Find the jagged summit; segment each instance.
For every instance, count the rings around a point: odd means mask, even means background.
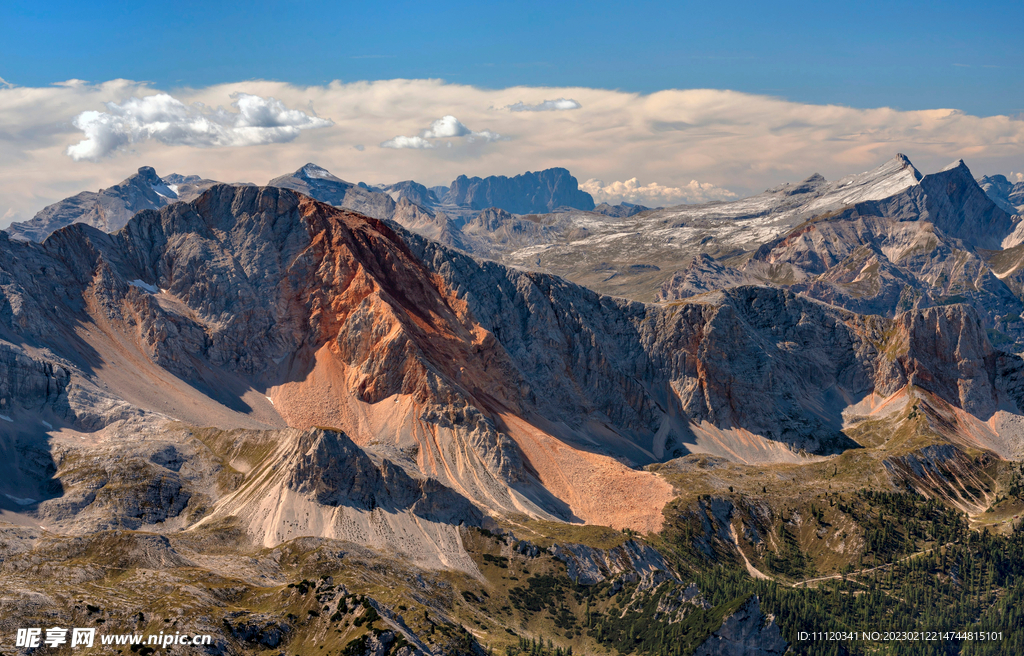
[[[172,202],[191,200],[217,182],[194,176],[182,176],[176,173],[165,179],[161,179],[153,167],[143,166],[134,174],[118,184],[96,192],[84,191],[76,195],[45,207],[30,220],[13,224],[5,230],[14,239],[42,241],[54,231],[74,223],[84,223],[110,233],[123,227],[134,214],[145,209],[158,209]]]

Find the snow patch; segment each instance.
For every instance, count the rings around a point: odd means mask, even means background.
[[[302,168],[303,174],[311,178],[328,179],[333,178],[329,171],[313,164],[309,164]]]
[[[52,430],[54,428],[53,427],[49,422],[42,420],[41,419],[41,423],[48,429]]]
[[[13,423],[13,419],[11,417],[4,415],[0,414],[0,420],[2,420]]]
[[[177,200],[176,185],[174,189],[173,189],[162,181],[159,183],[151,185],[151,187],[156,194],[169,200]]]
[[[140,288],[147,292],[151,294],[158,294],[160,291],[156,286],[146,283],[140,279],[136,279],[129,282],[130,285]]]
[[[19,498],[5,493],[4,496],[13,501],[18,505],[25,506],[30,505],[36,503],[36,500],[29,498]]]

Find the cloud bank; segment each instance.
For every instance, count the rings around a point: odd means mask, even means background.
[[[333,122],[298,110],[290,110],[283,103],[272,97],[268,98],[242,93],[232,94],[234,112],[221,108],[211,109],[199,102],[189,106],[164,92],[142,98],[133,97],[121,103],[106,102],[106,112],[84,111],[74,117],[71,123],[85,134],[85,139],[67,148],[65,153],[76,161],[87,160],[96,161],[132,144],[154,139],[168,146],[214,147],[247,146],[289,142],[297,138],[302,130],[327,127]]]
[[[197,174],[211,179],[262,183],[311,161],[352,182],[384,183],[412,179],[428,185],[448,184],[459,175],[513,175],[559,165],[582,181],[594,181],[600,198],[663,205],[755,193],[784,182],[799,181],[817,171],[829,179],[874,168],[901,151],[923,172],[935,171],[961,156],[976,175],[1024,171],[1024,122],[1004,116],[977,117],[947,108],[917,111],[804,104],[768,96],[718,90],[667,90],[647,95],[581,87],[485,89],[435,80],[394,80],[302,86],[257,80],[193,89],[159,89],[132,80],[112,80],[96,84],[73,80],[45,87],[0,87],[0,218],[0,225],[29,218],[45,205],[85,189],[93,190],[115,184],[146,164],[161,173]],[[581,107],[570,111],[496,111],[540,98],[571,99]],[[401,148],[376,146],[394,139]],[[66,156],[69,146],[81,162]]]
[[[561,98],[554,100],[545,100],[541,103],[530,105],[520,101],[505,107],[508,111],[517,112],[561,111],[580,109],[583,105],[572,99]]]
[[[702,203],[714,200],[736,199],[738,194],[710,183],[702,183],[692,179],[687,185],[676,187],[665,186],[654,182],[643,185],[635,177],[628,180],[613,182],[607,185],[601,180],[591,179],[579,185],[581,189],[591,194],[597,203],[604,202],[615,204],[625,202],[653,207],[658,206],[668,206],[686,203]]]

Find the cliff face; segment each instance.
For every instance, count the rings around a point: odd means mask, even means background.
[[[517,214],[548,213],[559,207],[570,207],[585,210],[593,210],[595,206],[593,199],[588,193],[579,190],[578,182],[566,169],[554,168],[536,172],[529,172],[509,178],[504,176],[490,176],[486,178],[460,176],[453,181],[441,202],[468,207],[478,210],[495,207]]]

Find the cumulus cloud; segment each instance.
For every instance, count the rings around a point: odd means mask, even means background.
[[[297,110],[288,109],[280,100],[243,93],[234,93],[232,105],[236,111],[228,111],[221,107],[212,110],[201,103],[186,104],[164,92],[140,98],[132,97],[122,103],[106,102],[106,112],[84,111],[73,118],[72,125],[84,133],[85,139],[66,148],[66,154],[76,161],[85,160],[96,161],[131,144],[153,140],[172,146],[210,147],[223,146],[246,146],[293,141],[303,130],[331,126],[334,122]]]
[[[1009,175],[1010,180],[1014,182],[1024,182],[1024,173],[1016,172],[1011,172]]]
[[[418,136],[407,137],[399,135],[389,140],[385,141],[380,144],[381,148],[402,149],[430,149],[434,148],[434,143],[422,137]]]
[[[447,115],[434,121],[430,127],[422,133],[422,137],[427,138],[441,138],[460,137],[472,134],[471,130],[455,117],[451,115]]]
[[[703,183],[692,179],[688,184],[678,187],[666,186],[653,182],[641,186],[636,176],[625,181],[617,181],[606,185],[602,180],[591,179],[579,185],[581,189],[591,194],[597,202],[606,202],[613,204],[624,202],[649,206],[666,206],[684,203],[700,203],[715,200],[735,199],[738,194],[710,183]]]
[[[566,98],[559,98],[555,100],[545,100],[540,103],[531,105],[520,101],[503,108],[513,112],[561,111],[579,109],[583,106],[575,100]]]
[[[446,139],[464,137],[469,144],[478,141],[487,142],[505,140],[501,135],[490,130],[474,131],[469,128],[453,115],[446,115],[432,122],[430,127],[422,131],[419,136],[406,137],[400,135],[379,144],[383,148],[400,149],[404,148],[415,149],[435,149],[435,143],[427,140],[432,139]],[[451,148],[453,143],[448,140],[446,147]]]

